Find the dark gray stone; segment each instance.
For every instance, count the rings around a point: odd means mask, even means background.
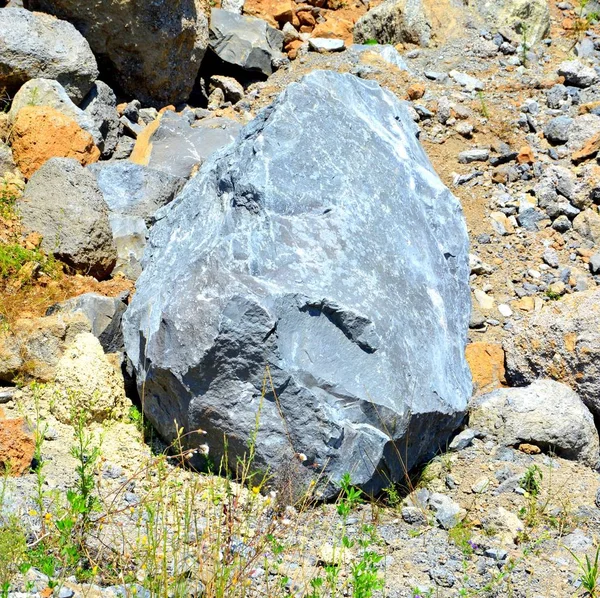
[[[57,80],[65,89],[70,97],[75,103],[79,103],[89,91],[98,76],[98,67],[88,43],[71,23],[56,19],[48,15],[30,12],[21,8],[5,8],[0,10],[0,86],[12,95],[29,79],[42,78]]]
[[[209,48],[223,61],[228,64],[237,66],[248,71],[254,71],[266,76],[271,75],[274,71],[273,62],[282,59],[283,33],[269,25],[264,20],[252,17],[239,15],[226,10],[212,8],[211,13],[211,19],[209,31]]]
[[[43,237],[42,248],[78,271],[102,279],[110,273],[115,263],[117,255],[108,219],[108,210],[93,175],[85,169],[75,159],[59,158],[52,158],[43,165],[31,178],[26,187],[24,195],[16,204],[25,230],[39,232]]]
[[[590,258],[589,264],[591,273],[593,274],[599,274],[600,272],[600,252],[598,252],[593,255]]]
[[[80,107],[86,114],[90,116],[102,136],[102,141],[97,145],[102,153],[103,157],[110,157],[115,150],[118,142],[119,124],[119,117],[116,108],[116,97],[112,89],[106,84],[101,81],[96,81],[91,90],[84,100]]]
[[[126,95],[137,98],[146,105],[162,106],[187,100],[191,92],[208,43],[208,16],[205,4],[195,0],[104,0],[95,2],[78,0],[28,0],[30,9],[47,12],[72,23],[82,32],[103,68]]]
[[[573,119],[567,116],[559,116],[549,121],[544,128],[544,134],[550,143],[557,145],[561,145],[568,142],[570,128],[573,122]]]
[[[127,306],[122,297],[113,298],[94,293],[87,293],[49,307],[46,313],[47,316],[59,313],[70,313],[81,312],[90,320],[92,333],[97,337],[106,353],[115,353],[123,351],[123,337],[121,327],[121,320]]]
[[[472,386],[464,352],[470,308],[467,232],[459,203],[441,183],[415,137],[416,129],[404,105],[375,83],[328,71],[316,71],[294,84],[240,133],[237,142],[213,155],[172,204],[160,211],[150,236],[136,293],[123,321],[126,347],[144,391],[146,414],[164,438],[173,439],[177,425],[206,431],[206,436],[188,438],[191,445],[208,444],[217,463],[224,454],[223,435],[228,437],[230,464],[247,452],[259,416],[254,466],[278,470],[296,453],[304,453],[306,472],[328,482],[351,470],[353,482],[373,492],[404,476],[404,471],[433,455],[462,420]],[[267,365],[277,398],[268,384],[264,400],[260,396]],[[336,491],[332,482],[323,488],[324,497]]]

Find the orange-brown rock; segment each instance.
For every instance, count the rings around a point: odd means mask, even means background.
[[[11,138],[13,154],[16,164],[25,177],[29,178],[49,159],[55,157],[64,157],[77,159],[83,166],[97,161],[101,153],[94,143],[91,135],[80,127],[76,121],[48,106],[26,106],[20,110],[15,120]]]
[[[407,93],[408,99],[413,100],[421,99],[424,95],[426,90],[424,85],[420,83],[415,83],[408,88]]]
[[[525,443],[521,443],[523,444],[519,444],[518,449],[522,452],[529,455],[533,455],[540,454],[541,450],[538,446],[531,444]]]
[[[264,19],[271,25],[277,28],[287,22],[292,22],[294,14],[294,8],[291,0],[247,0],[244,5],[244,13],[253,16]]]
[[[285,50],[287,54],[291,61],[297,57],[298,49],[302,46],[303,42],[300,40],[294,40],[290,42],[285,46]]]
[[[314,28],[316,24],[316,20],[314,16],[311,11],[307,10],[303,10],[296,13],[299,20],[301,26],[305,26]]]
[[[348,19],[345,19],[338,15],[334,18],[329,18],[323,23],[317,24],[313,31],[313,37],[317,37],[341,39],[345,40],[347,44],[352,43],[352,31],[354,26],[354,22]]]
[[[4,419],[4,414],[0,412],[0,474],[8,473],[11,475],[21,475],[27,471],[31,465],[34,454],[35,446],[32,435],[26,429],[24,419]]]
[[[478,342],[467,345],[466,350],[466,358],[472,373],[474,392],[479,393],[487,392],[499,388],[505,384],[505,356],[501,345],[481,342]]]
[[[533,164],[535,160],[533,151],[530,146],[523,146],[520,151],[517,157],[517,162],[520,164]]]
[[[592,158],[597,155],[600,150],[600,132],[591,137],[584,143],[583,147],[572,154],[571,158],[574,163],[578,163],[586,160]]]

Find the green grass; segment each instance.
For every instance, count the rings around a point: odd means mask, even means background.
[[[31,263],[37,263],[45,273],[51,276],[55,276],[60,270],[59,266],[52,256],[47,256],[41,251],[37,249],[26,249],[15,243],[14,244],[0,245],[0,279],[4,280],[18,276],[24,265]]]

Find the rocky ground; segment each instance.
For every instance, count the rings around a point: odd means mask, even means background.
[[[533,2],[527,27],[510,26],[510,2],[501,2],[493,20],[485,2],[423,1],[412,21],[377,3],[247,1],[242,12],[265,20],[244,22],[234,1],[220,3],[210,20],[199,12],[177,34],[177,48],[202,68],[200,80],[172,71],[166,56],[141,52],[139,71],[97,49],[106,47],[105,28],[92,29],[87,42],[65,21],[0,11],[0,40],[14,44],[9,32],[26,26],[67,39],[74,66],[51,54],[19,79],[18,52],[0,53],[6,96],[0,163],[5,172],[0,201],[0,378],[7,385],[0,393],[0,462],[13,468],[0,484],[0,593],[12,596],[230,596],[498,596],[543,598],[598,594],[584,558],[597,559],[600,513],[597,434],[600,338],[598,324],[600,269],[600,40],[594,3],[555,2]],[[469,420],[438,457],[373,498],[345,486],[336,502],[317,504],[314,488],[297,493],[296,462],[268,484],[246,467],[240,484],[185,468],[192,456],[185,442],[170,451],[142,421],[131,366],[124,358],[120,322],[141,271],[140,261],[157,209],[171,202],[204,162],[293,83],[316,69],[348,73],[379,83],[407,104],[433,168],[462,205],[468,228],[472,308],[466,353],[475,385]],[[30,4],[68,20],[93,18],[66,0]],[[88,475],[98,500],[78,512],[66,497]],[[94,54],[111,62],[117,93],[96,77],[106,66]],[[206,33],[201,52],[188,33],[194,26]],[[146,59],[165,75],[153,82]],[[115,53],[129,44],[115,34]],[[260,48],[251,62],[243,48]],[[158,32],[153,52],[165,41]]]

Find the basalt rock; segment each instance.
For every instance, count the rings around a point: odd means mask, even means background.
[[[404,105],[374,82],[326,71],[316,71],[291,86],[240,133],[236,141],[211,156],[174,202],[159,211],[150,236],[134,298],[123,320],[126,350],[134,365],[147,416],[165,439],[173,439],[178,425],[192,433],[185,438],[192,447],[207,443],[214,462],[219,462],[228,446],[230,464],[243,457],[255,437],[255,467],[278,471],[300,456],[306,477],[321,477],[323,497],[331,495],[345,471],[362,487],[375,492],[442,447],[463,418],[472,387],[464,351],[470,312],[467,232],[460,205],[436,175],[416,137],[416,128]]]

